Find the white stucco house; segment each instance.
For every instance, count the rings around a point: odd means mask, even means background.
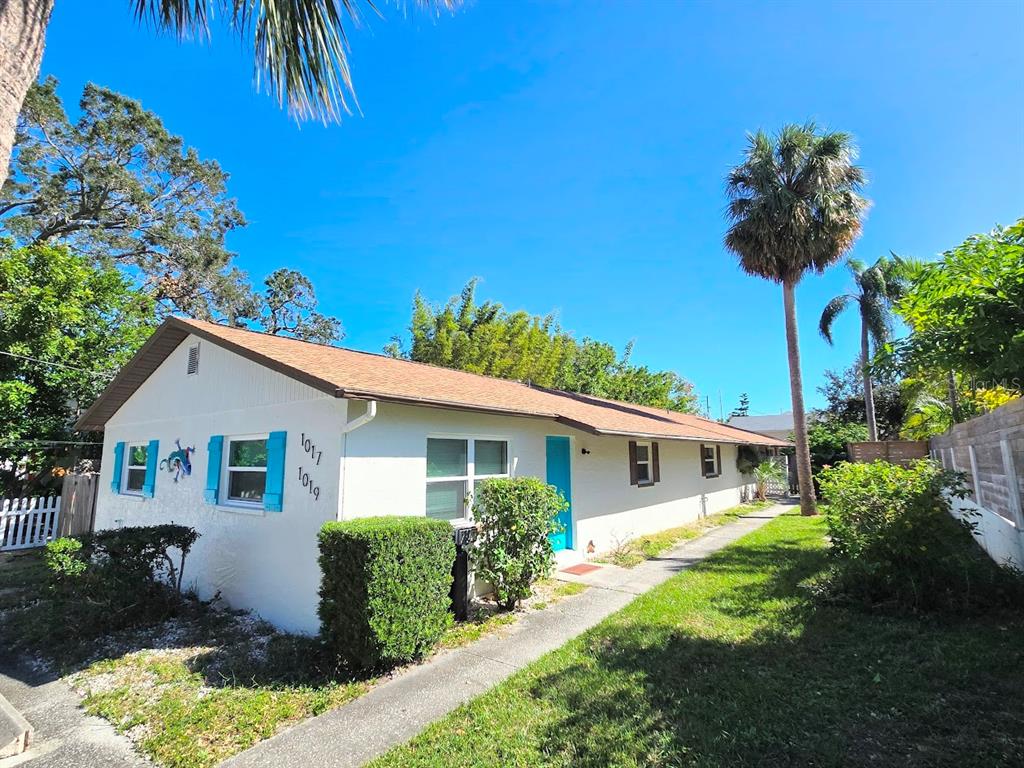
[[[451,520],[469,517],[474,483],[492,476],[532,475],[558,486],[572,506],[562,519],[566,530],[553,541],[563,558],[604,551],[623,539],[680,525],[739,503],[745,482],[735,467],[738,445],[781,446],[789,443],[690,415],[569,393],[370,354],[174,317],[165,321],[78,422],[78,429],[105,431],[96,527],[104,528],[173,522],[193,526],[202,534],[186,564],[185,578],[204,598],[219,593],[231,606],[253,610],[288,631],[315,632],[318,579],[316,535],[324,521],[374,515],[428,515]]]

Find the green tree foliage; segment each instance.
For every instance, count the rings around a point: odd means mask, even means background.
[[[75,123],[68,118],[56,90],[58,82],[52,77],[30,89],[20,115],[11,175],[0,193],[0,210],[6,230],[24,244],[61,243],[96,260],[108,258],[137,273],[142,288],[165,308],[208,320],[214,316],[223,294],[237,291],[245,276],[230,266],[232,255],[225,247],[224,235],[246,222],[226,190],[227,175],[215,161],[201,159],[196,150],[168,132],[159,118],[136,101],[99,86],[87,84],[79,104],[81,116]]]
[[[325,344],[340,340],[345,336],[340,320],[323,314],[317,311],[318,304],[312,282],[299,271],[283,268],[277,270],[264,280],[264,293],[255,297],[256,308],[251,313],[265,332],[275,335],[285,335],[313,342]]]
[[[168,132],[159,118],[136,101],[99,86],[86,85],[79,105],[82,117],[71,123],[56,92],[57,80],[50,78],[30,89],[20,119],[11,175],[0,193],[0,215],[4,228],[21,244],[58,243],[99,263],[115,263],[155,300],[160,315],[171,312],[238,325],[259,324],[268,332],[320,342],[334,341],[342,338],[341,321],[319,313],[311,280],[293,269],[279,269],[266,278],[262,294],[254,291],[245,274],[232,265],[233,255],[225,246],[226,235],[246,223],[226,187],[228,176],[215,161],[201,159],[196,150]]]
[[[110,265],[97,265],[89,258],[49,244],[16,247],[8,240],[0,240],[0,349],[10,354],[0,355],[0,463],[12,467],[40,449],[38,441],[69,440],[78,407],[91,403],[120,366],[137,350],[156,325],[153,300],[133,288],[124,275]],[[15,480],[12,469],[0,481],[9,488]]]
[[[974,377],[979,388],[991,388],[999,385],[1018,391],[1024,390],[1024,218],[1009,227],[997,228],[988,234],[974,235],[935,262],[914,264],[910,276],[910,286],[896,307],[897,312],[912,330],[909,337],[889,350],[908,371],[932,370],[951,371]]]
[[[730,413],[729,418],[738,417],[745,417],[749,415],[749,407],[750,403],[748,394],[744,392],[740,394],[738,406]]]
[[[808,441],[815,480],[822,469],[849,459],[847,444],[851,442],[867,441],[867,427],[862,421],[854,422],[845,422],[834,419],[823,419],[813,421],[808,431]]]
[[[817,413],[820,417],[841,422],[866,424],[866,409],[861,366],[856,363],[841,371],[825,370],[825,383],[817,389],[826,398],[827,405]],[[873,391],[878,438],[883,440],[898,439],[908,411],[908,404],[914,395],[905,384],[896,380],[892,374],[881,372],[874,375]]]
[[[539,316],[522,311],[508,312],[501,304],[488,301],[478,305],[475,296],[477,279],[469,281],[460,294],[440,307],[433,306],[419,293],[415,295],[410,330],[412,344],[405,350],[397,339],[384,350],[397,357],[503,378],[529,382],[534,385],[692,413],[697,412],[697,400],[691,384],[674,372],[652,370],[631,363],[632,343],[628,344],[621,358],[612,345],[587,338],[579,341],[560,327],[553,315]]]

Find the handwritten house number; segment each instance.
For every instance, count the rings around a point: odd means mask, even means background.
[[[320,487],[314,483],[309,474],[302,466],[298,466],[299,479],[302,484],[314,498],[315,500],[319,499],[320,491]],[[316,445],[302,432],[301,441],[303,449],[309,456],[316,466],[319,466],[322,456],[322,450],[317,449]]]

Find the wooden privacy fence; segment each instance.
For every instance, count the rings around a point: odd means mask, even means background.
[[[62,500],[62,508],[60,517],[59,536],[76,536],[93,531],[99,474],[94,473],[68,474],[64,477],[61,496]]]
[[[1024,399],[1017,399],[987,414],[957,425],[942,435],[932,438],[930,445],[932,456],[946,468],[966,474],[970,500],[956,501],[955,506],[958,515],[977,508],[979,517],[978,534],[989,553],[1000,562],[1011,562],[1018,567],[1024,566],[1024,510],[1021,505],[1024,494]]]
[[[887,440],[889,441],[868,441],[848,443],[848,454],[851,461],[859,463],[868,463],[878,460],[888,461],[892,463],[905,465],[915,460],[927,458],[929,454],[928,442],[922,441]]]
[[[48,541],[57,536],[61,502],[60,496],[0,500],[0,551],[25,549],[45,545]]]

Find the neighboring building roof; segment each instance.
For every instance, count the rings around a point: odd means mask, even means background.
[[[755,432],[793,431],[794,427],[793,415],[791,411],[778,414],[730,417],[728,425]]]
[[[190,333],[335,397],[369,400],[550,419],[595,434],[761,445],[789,445],[787,441],[753,433],[696,416],[584,395],[568,393],[446,368],[193,320],[170,318],[161,325],[75,425],[77,429],[100,429],[163,361]]]

